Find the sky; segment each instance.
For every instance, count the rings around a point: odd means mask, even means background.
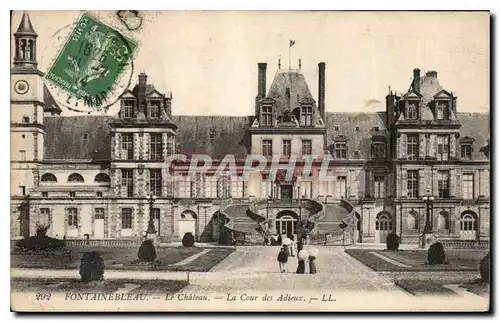
[[[327,112],[372,112],[385,110],[385,97],[389,88],[401,93],[408,90],[414,68],[420,68],[423,74],[429,70],[437,71],[440,84],[458,96],[457,107],[459,112],[489,112],[490,106],[490,20],[488,12],[376,12],[332,12],[324,11],[292,12],[282,11],[212,12],[160,11],[156,12],[139,12],[144,18],[139,29],[127,34],[140,42],[139,49],[134,61],[133,86],[140,72],[146,72],[148,79],[160,93],[173,93],[172,113],[176,115],[253,115],[255,97],[257,93],[257,63],[267,62],[267,91],[272,83],[281,56],[281,68],[287,68],[290,60],[292,68],[298,68],[298,58],[302,59],[302,70],[313,96],[317,101],[318,83],[318,62],[326,62],[326,94],[325,103]],[[57,31],[70,28],[79,16],[78,11],[28,11],[33,25],[38,35],[38,57],[40,70],[46,71],[57,52]],[[113,11],[96,13],[101,19],[120,24]],[[13,32],[18,27],[22,12],[16,10],[12,17]],[[289,61],[289,39],[295,40]],[[109,110],[110,115],[117,112],[116,107]],[[65,116],[72,113],[64,110]]]

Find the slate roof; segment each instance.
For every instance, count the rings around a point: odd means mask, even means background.
[[[44,83],[43,88],[44,105],[45,104],[44,108],[44,112],[49,112],[53,114],[58,114],[62,111],[58,104],[55,101],[52,95],[46,85]]]
[[[460,129],[460,137],[462,138],[466,136],[472,137],[474,140],[473,145],[472,160],[486,160],[488,159],[481,149],[487,145],[490,138],[490,114],[478,113],[457,113],[457,117],[462,125]]]
[[[250,141],[247,130],[254,116],[193,116],[177,115],[172,117],[174,123],[178,126],[176,151],[189,157],[194,154],[206,154],[215,159],[221,159],[228,154],[233,154],[237,158],[245,158]],[[52,116],[45,118],[45,159],[49,160],[60,159],[85,160],[110,160],[110,129],[107,123],[114,117],[106,116]],[[371,138],[376,135],[388,136],[384,125],[385,113],[334,113],[326,112],[327,138],[327,147],[331,148],[333,143],[342,135],[347,139],[349,159],[366,159],[370,157]],[[461,122],[460,137],[468,136],[474,138],[473,160],[487,160],[486,156],[480,150],[486,145],[489,138],[489,114],[475,113],[457,113],[458,118]],[[84,140],[85,133],[89,137]]]
[[[28,35],[37,36],[37,35],[33,27],[28,14],[25,11],[22,16],[21,21],[15,33],[15,35]]]
[[[288,109],[292,112],[295,107],[299,106],[298,101],[305,98],[314,99],[310,91],[304,76],[299,70],[278,70],[267,95],[268,98],[273,98],[276,102],[276,114],[281,115],[284,111]],[[290,104],[288,104],[288,99],[286,93],[286,88],[290,88]]]
[[[110,129],[108,122],[114,117],[104,116],[92,116],[70,116],[66,117],[58,116],[49,116],[44,118],[45,129],[44,150],[44,159],[49,160],[57,160],[61,159],[70,160],[90,160],[97,161],[110,159],[111,153],[110,149],[111,143]]]
[[[226,154],[234,154],[236,158],[245,158],[247,153],[246,147],[249,146],[249,138],[247,135],[247,130],[254,116],[172,116],[173,122],[178,126],[177,135],[177,152],[189,156],[193,154],[206,154],[214,158],[222,159]]]
[[[377,135],[388,135],[384,124],[385,116],[385,112],[375,113],[338,113],[326,112],[327,141],[327,147],[331,152],[332,144],[342,135],[347,139],[348,151],[348,155],[349,159],[365,159],[370,157],[371,143],[372,136]],[[355,151],[359,151],[359,156],[355,156]]]
[[[237,158],[245,158],[250,141],[246,132],[254,116],[179,116],[171,116],[174,123],[178,126],[176,151],[189,157],[193,154],[206,154],[215,159],[221,159],[228,154],[233,154]],[[54,116],[45,118],[46,133],[44,142],[45,146],[44,155],[46,160],[62,159],[85,160],[110,160],[110,129],[107,123],[114,117],[104,116]],[[366,159],[370,157],[371,138],[375,135],[388,136],[384,124],[385,112],[373,113],[336,113],[326,112],[327,138],[328,148],[342,135],[347,139],[349,159]],[[462,125],[460,132],[461,137],[468,136],[474,138],[473,160],[487,160],[486,156],[481,152],[481,148],[485,146],[489,137],[489,114],[475,113],[458,113],[457,115]],[[85,133],[89,137],[84,140]],[[355,150],[360,152],[355,156]]]

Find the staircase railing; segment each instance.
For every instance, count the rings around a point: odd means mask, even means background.
[[[261,236],[265,238],[269,238],[271,236],[269,228],[269,224],[271,221],[270,219],[265,217],[261,215],[259,210],[261,210],[263,206],[267,207],[267,203],[268,203],[267,199],[254,199],[252,203],[250,204],[249,209],[251,213],[262,219],[258,221],[258,225],[259,227],[258,231]]]

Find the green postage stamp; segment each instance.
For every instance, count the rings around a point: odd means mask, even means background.
[[[123,76],[125,69],[129,68],[133,56],[137,48],[137,42],[124,36],[118,31],[104,24],[88,13],[84,13],[80,17],[73,31],[50,68],[46,76],[47,80],[67,92],[67,104],[77,107],[73,109],[79,110],[78,103],[83,107],[99,110],[114,103],[117,98],[115,93],[118,80]]]

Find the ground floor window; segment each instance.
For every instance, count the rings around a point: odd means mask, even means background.
[[[290,234],[295,235],[296,235],[297,231],[297,219],[290,215],[285,215],[276,219],[276,230],[278,234],[284,235],[286,236]]]
[[[131,229],[132,227],[132,209],[130,208],[123,208],[122,211],[121,221],[122,225],[122,229]]]
[[[78,210],[75,208],[69,208],[68,211],[68,227],[72,228],[76,228],[78,225]]]
[[[461,214],[460,225],[460,239],[467,240],[474,240],[476,239],[477,229],[477,216],[475,213],[471,212],[465,212]]]

